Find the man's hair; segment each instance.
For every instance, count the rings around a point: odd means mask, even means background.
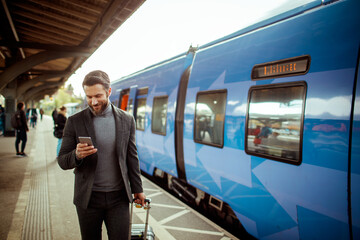
[[[66,108],[67,107],[63,106],[59,109],[62,111],[66,110]]]
[[[24,105],[24,102],[19,102],[17,105],[17,109],[20,110],[21,110]]]
[[[83,81],[82,86],[84,89],[84,86],[92,86],[96,84],[101,84],[107,92],[109,90],[110,86],[110,80],[108,75],[104,72],[100,70],[96,70],[91,72],[86,75]]]

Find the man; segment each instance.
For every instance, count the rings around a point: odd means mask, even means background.
[[[74,202],[77,211],[81,233],[83,240],[94,239],[101,239],[101,228],[104,220],[108,234],[110,240],[128,239],[129,230],[129,203],[132,199],[132,193],[134,193],[135,203],[145,205],[145,196],[143,192],[136,146],[135,141],[135,124],[133,116],[113,106],[108,100],[111,93],[109,76],[104,72],[98,70],[89,73],[84,77],[83,87],[89,107],[82,111],[68,118],[64,129],[63,140],[59,154],[58,163],[63,170],[75,168],[75,181]],[[79,142],[78,137],[91,137],[93,145]]]
[[[27,131],[29,131],[29,129],[27,125],[27,122],[24,109],[25,109],[25,105],[24,102],[19,102],[17,105],[17,111],[15,114],[18,125],[17,129],[15,129],[16,133],[16,142],[15,140],[16,155],[21,157],[25,157],[27,156],[24,152],[27,140]],[[21,141],[21,151],[19,151],[19,145]]]

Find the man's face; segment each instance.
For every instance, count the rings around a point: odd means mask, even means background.
[[[106,108],[108,103],[108,97],[110,96],[111,92],[111,87],[108,92],[107,92],[101,84],[96,84],[92,86],[84,86],[84,90],[86,95],[87,102],[89,106],[94,112],[97,115],[101,114]]]

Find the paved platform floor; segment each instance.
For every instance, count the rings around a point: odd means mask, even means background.
[[[16,157],[14,143],[16,137],[0,137],[0,239],[17,240],[36,240],[45,239],[71,240],[81,239],[75,207],[72,202],[74,177],[73,171],[63,171],[56,163],[56,150],[57,140],[53,135],[53,122],[49,116],[44,116],[43,121],[38,121],[36,128],[31,128],[28,134],[28,141],[25,151],[29,157]],[[153,228],[158,240],[187,240],[192,239],[221,240],[238,239],[227,232],[193,210],[145,178],[143,178],[144,190],[146,195],[152,199],[149,222]],[[134,208],[133,223],[142,223],[145,218],[145,210]],[[103,231],[103,239],[107,240],[106,229],[104,226]]]

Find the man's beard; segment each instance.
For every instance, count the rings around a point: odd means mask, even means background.
[[[108,106],[108,102],[107,101],[104,105],[103,103],[100,109],[101,110],[95,111],[95,110],[93,106],[89,105],[89,106],[94,114],[97,116],[102,114],[107,107]]]

